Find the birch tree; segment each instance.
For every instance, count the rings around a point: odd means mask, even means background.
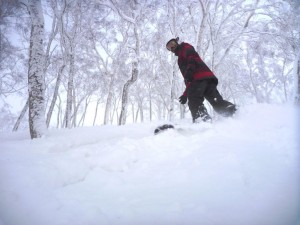
[[[293,16],[291,17],[294,17],[290,24],[292,24],[292,29],[293,27],[291,34],[293,42],[292,43],[292,49],[293,47],[295,57],[293,65],[293,70],[294,84],[295,82],[294,89],[294,101],[297,106],[300,106],[300,2],[296,0],[292,0],[291,3],[293,11]]]
[[[45,62],[44,71],[46,72],[47,69],[50,64],[60,64],[60,67],[57,74],[54,90],[49,108],[47,114],[46,119],[46,123],[47,127],[49,127],[54,108],[58,95],[59,88],[61,84],[62,76],[64,69],[67,66],[64,64],[64,60],[63,62],[59,62],[59,60],[53,60],[53,52],[56,47],[52,46],[53,42],[59,31],[60,23],[62,21],[58,20],[61,18],[56,14],[58,14],[57,3],[56,1],[53,1],[50,7],[52,11],[53,15],[51,29],[49,36],[49,38],[46,49],[45,58]],[[51,48],[53,48],[52,52]]]
[[[28,95],[28,90],[27,86],[28,78],[23,75],[28,73],[28,69],[23,66],[23,64],[28,65],[28,60],[23,56],[28,56],[28,51],[21,51],[19,45],[16,44],[10,36],[10,34],[15,33],[20,31],[24,28],[28,29],[27,24],[23,26],[20,24],[21,20],[16,20],[13,18],[22,18],[24,14],[24,7],[21,7],[20,1],[14,0],[8,1],[0,1],[0,109],[1,113],[0,120],[0,124],[2,124],[2,130],[11,128],[15,122],[13,130],[16,131],[19,127],[21,121],[26,112],[19,117],[17,122],[13,121],[15,120],[14,115],[10,110],[11,103],[7,102],[6,97],[13,95],[25,95],[25,101]],[[16,30],[16,24],[18,25]],[[28,111],[28,105],[26,109]],[[27,10],[25,14],[27,15]]]
[[[139,4],[137,0],[135,0],[131,2],[131,6],[130,7],[132,11],[131,14],[132,18],[128,21],[133,24],[134,35],[135,39],[135,44],[134,51],[135,55],[133,57],[132,65],[131,78],[124,84],[122,94],[122,103],[119,121],[118,125],[124,125],[126,122],[127,112],[128,102],[128,98],[129,90],[132,84],[135,83],[138,77],[139,72],[139,68],[140,50],[140,40],[138,28],[138,22],[140,15],[140,11],[141,9]]]
[[[138,77],[139,70],[140,44],[139,30],[141,11],[142,8],[139,1],[135,0],[129,1],[129,8],[127,2],[122,4],[114,0],[103,1],[103,2],[99,1],[99,3],[112,9],[116,13],[124,20],[129,23],[130,26],[133,27],[133,34],[135,43],[133,48],[133,55],[131,59],[131,76],[129,80],[124,84],[122,91],[122,100],[120,116],[118,122],[119,125],[124,125],[126,122],[128,102],[128,98],[129,90],[133,83],[135,83]]]
[[[69,3],[65,0],[63,0],[61,5],[57,7],[56,11],[56,15],[58,18],[58,23],[60,38],[60,46],[62,50],[63,60],[64,61],[63,65],[68,65],[68,69],[69,69],[68,73],[67,92],[67,98],[65,114],[64,121],[64,126],[71,129],[72,123],[71,119],[73,107],[74,107],[73,103],[74,97],[74,79],[75,47],[76,44],[75,39],[78,31],[78,25],[79,14],[74,13],[74,21],[72,21],[70,14],[72,13],[71,8],[72,6],[76,10],[78,6],[77,2],[73,2]]]
[[[296,59],[294,65],[294,69],[295,85],[295,104],[299,106],[300,106],[300,51],[299,51],[296,57]]]
[[[179,33],[179,31],[183,28],[183,24],[184,18],[180,20],[176,19],[180,17],[179,15],[183,13],[180,7],[177,7],[178,2],[177,4],[176,0],[169,0],[168,3],[168,17],[171,19],[167,22],[170,30],[171,35],[172,33],[172,38],[174,38],[178,37]],[[178,69],[177,67],[175,58],[173,54],[171,55],[171,59],[173,62],[171,63],[172,69],[171,68],[171,73],[172,74],[166,73],[170,75],[168,76],[170,85],[170,103],[168,107],[167,106],[169,120],[173,120],[175,111],[174,100],[178,97],[175,92],[177,76],[178,76]]]
[[[46,128],[45,113],[45,93],[44,72],[43,68],[44,62],[44,51],[43,47],[44,31],[44,20],[42,8],[40,0],[32,0],[25,3],[27,7],[31,22],[31,30],[30,39],[29,56],[28,79],[29,105],[29,120],[30,134],[32,139],[41,137],[45,132]]]
[[[128,54],[127,53],[128,39],[129,31],[128,33],[129,28],[125,21],[122,21],[122,19],[116,18],[117,23],[114,22],[107,19],[108,21],[102,23],[98,29],[90,29],[89,31],[91,36],[90,39],[92,42],[92,48],[95,55],[96,62],[96,66],[99,72],[102,76],[101,79],[103,86],[99,92],[106,96],[103,123],[105,125],[109,124],[111,120],[110,118],[110,114],[113,109],[114,93],[118,91],[120,83],[118,81],[122,80],[120,76],[117,78],[118,74],[122,74],[125,70],[123,70],[125,58]],[[118,30],[118,34],[122,37],[121,41],[112,41],[116,34],[116,30]],[[106,14],[112,14],[105,12],[104,15],[106,17],[110,17]],[[106,55],[101,54],[99,49],[101,49]]]

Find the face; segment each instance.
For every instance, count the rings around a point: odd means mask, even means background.
[[[173,52],[174,53],[177,46],[178,45],[176,41],[171,41],[166,45],[168,46],[166,46],[168,50]]]

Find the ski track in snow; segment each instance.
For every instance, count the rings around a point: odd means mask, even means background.
[[[30,140],[28,134],[23,132],[12,134],[0,134],[0,225],[86,225],[90,224],[151,225],[276,225],[300,225],[300,175],[298,127],[300,111],[291,106],[261,104],[242,107],[234,118],[222,119],[212,124],[191,124],[187,120],[175,122],[177,130],[169,130],[158,135],[152,135],[155,127],[162,124],[157,122],[122,126],[110,126],[56,130],[51,130],[41,139]]]

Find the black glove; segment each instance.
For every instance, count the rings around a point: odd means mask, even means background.
[[[181,104],[185,104],[187,101],[187,96],[182,95],[182,96],[179,97],[179,101]]]

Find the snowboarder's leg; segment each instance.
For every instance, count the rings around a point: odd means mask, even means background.
[[[216,112],[226,117],[232,116],[235,112],[236,110],[236,106],[232,103],[223,99],[223,97],[222,97],[217,89],[217,85],[215,82],[211,82],[209,81],[207,88],[204,94],[205,97],[213,107]]]
[[[188,92],[188,105],[191,112],[192,118],[194,123],[199,121],[199,119],[206,122],[207,121],[211,121],[211,118],[207,111],[207,110],[203,104],[204,98],[204,93],[207,86],[207,82],[208,81],[205,80],[201,81],[197,81],[195,82],[189,87]]]
[[[211,122],[212,119],[208,113],[207,110],[203,104],[201,105],[193,112],[191,111],[192,112],[193,122],[194,123],[199,123],[201,121],[207,122]]]

